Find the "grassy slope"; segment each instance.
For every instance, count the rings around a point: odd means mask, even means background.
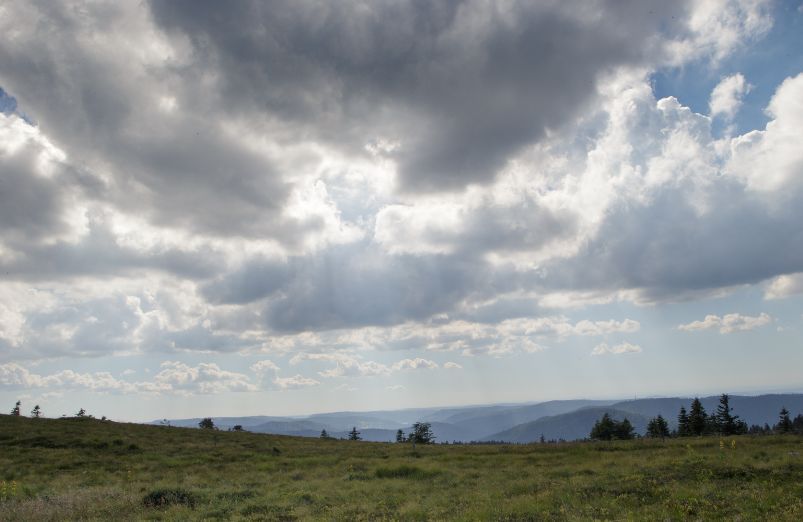
[[[408,445],[308,439],[245,433],[232,433],[105,422],[87,419],[39,420],[0,416],[0,490],[0,520],[132,519],[357,520],[421,520],[432,519],[493,520],[590,519],[700,519],[799,520],[803,518],[803,439],[796,437],[736,438],[736,448],[720,449],[718,437],[686,440],[513,446],[420,446],[414,455]],[[161,488],[176,488],[193,496],[194,506],[146,507],[144,496]]]

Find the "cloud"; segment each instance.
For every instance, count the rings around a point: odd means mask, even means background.
[[[229,102],[229,110],[243,117],[258,107],[300,134],[304,133],[353,153],[364,149],[367,136],[401,144],[389,157],[398,164],[400,186],[408,190],[421,191],[461,188],[471,182],[487,182],[513,153],[570,120],[594,98],[596,80],[613,67],[639,64],[663,54],[670,30],[680,29],[689,14],[685,5],[648,2],[636,6],[605,2],[605,17],[590,16],[572,4],[532,4],[525,2],[494,6],[481,2],[468,1],[436,6],[411,2],[377,4],[367,11],[349,3],[333,8],[305,2],[283,2],[281,8],[248,1],[233,8],[192,2],[150,3],[154,21],[175,40],[187,42],[192,50],[182,70],[189,77],[208,75],[207,89]],[[232,30],[241,36],[235,40],[228,36]]]
[[[221,369],[216,363],[201,363],[196,366],[190,366],[184,363],[173,361],[165,361],[160,366],[161,370],[154,376],[154,383],[168,385],[173,391],[186,391],[191,393],[210,394],[229,392],[257,391],[258,389],[249,379],[246,375]]]
[[[161,369],[151,381],[133,382],[117,379],[107,372],[79,373],[67,369],[48,375],[35,374],[15,363],[0,364],[0,386],[17,389],[78,390],[85,390],[100,393],[136,393],[153,394],[174,393],[184,395],[255,391],[258,389],[244,375],[220,369],[215,363],[201,363],[196,366],[190,366],[180,362],[166,361],[161,364]]]
[[[771,100],[767,127],[732,138],[712,138],[711,117],[695,113],[672,97],[656,100],[648,78],[662,68],[717,60],[767,31],[771,23],[766,2],[601,2],[598,12],[579,2],[491,4],[466,0],[442,5],[411,2],[381,3],[366,9],[349,2],[333,7],[301,1],[268,7],[255,1],[230,6],[193,2],[69,6],[52,3],[10,4],[0,22],[0,85],[17,106],[0,117],[0,235],[0,357],[26,360],[176,352],[266,354],[335,353],[321,376],[387,375],[395,366],[353,356],[354,350],[429,350],[493,356],[541,350],[544,342],[639,331],[641,325],[632,319],[570,320],[554,308],[598,303],[678,300],[771,280],[768,296],[784,293],[785,275],[803,272],[800,149],[802,75],[785,80]],[[712,98],[712,114],[732,114],[747,84],[736,75],[724,80]]]
[[[463,368],[460,364],[450,361],[447,362],[443,364],[443,369],[461,369]]]
[[[716,315],[707,315],[703,321],[694,321],[690,323],[679,325],[677,329],[685,331],[694,331],[715,328],[719,328],[720,334],[726,334],[741,331],[746,331],[761,327],[770,323],[772,319],[768,314],[762,313],[758,316],[748,316],[735,313],[731,313],[721,317]]]
[[[281,390],[289,390],[306,388],[320,385],[320,382],[314,379],[305,377],[299,374],[295,375],[295,376],[283,378],[278,377],[273,380],[274,385]]]
[[[779,276],[771,280],[768,284],[765,290],[764,298],[769,300],[786,298],[795,295],[803,294],[803,273],[790,274]]]
[[[775,92],[766,110],[767,114],[772,118],[763,131],[755,130],[733,139],[731,143],[731,156],[725,170],[729,174],[743,181],[749,190],[768,195],[773,194],[781,199],[778,203],[782,206],[801,191],[802,185],[800,173],[803,168],[803,151],[798,145],[798,138],[803,122],[803,72],[796,76],[785,79]]]
[[[596,346],[591,353],[592,356],[609,355],[619,355],[631,353],[638,353],[642,352],[642,348],[640,346],[625,342],[621,344],[610,346],[606,343],[602,343]]]
[[[431,360],[420,358],[413,359],[404,359],[393,364],[392,368],[397,371],[406,370],[419,370],[421,369],[425,370],[436,369],[439,367],[437,363]]]
[[[272,372],[278,372],[280,369],[275,363],[270,360],[261,360],[253,364],[249,367],[251,371],[259,375]]]
[[[746,81],[741,72],[724,78],[715,87],[712,92],[709,104],[711,117],[721,116],[727,120],[731,120],[740,107],[744,96],[750,91],[751,87]]]

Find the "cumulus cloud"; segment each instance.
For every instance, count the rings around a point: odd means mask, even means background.
[[[748,316],[736,313],[732,313],[722,316],[712,315],[708,315],[701,321],[695,321],[685,324],[679,325],[678,329],[686,331],[694,331],[714,328],[718,328],[721,334],[726,334],[735,332],[752,330],[767,325],[773,320],[768,314],[762,313],[757,316]]]
[[[282,378],[278,377],[273,380],[274,385],[281,390],[292,390],[316,386],[320,385],[320,382],[314,379],[305,377],[299,374],[295,375],[296,376]]]
[[[640,346],[625,342],[625,343],[610,346],[606,343],[602,343],[594,347],[591,353],[592,356],[611,355],[619,355],[631,353],[638,353],[642,352],[642,348]]]
[[[19,102],[0,116],[0,268],[0,357],[13,360],[185,351],[315,355],[332,365],[319,376],[386,375],[403,367],[354,356],[350,350],[424,350],[495,356],[541,350],[545,341],[636,332],[642,326],[635,320],[568,320],[553,308],[610,302],[675,300],[769,280],[768,297],[790,292],[792,274],[803,272],[800,133],[803,75],[785,80],[769,103],[767,127],[732,138],[712,138],[711,117],[694,112],[674,98],[655,99],[648,76],[663,67],[722,58],[771,26],[766,2],[601,2],[598,13],[579,2],[491,4],[467,0],[440,5],[410,2],[379,3],[366,10],[349,2],[333,7],[300,1],[268,6],[252,1],[229,6],[200,2],[97,4],[18,3],[6,6],[0,21],[0,85]],[[711,96],[711,115],[732,116],[748,86],[739,74],[724,79]],[[186,385],[197,388],[222,369],[163,367],[163,380],[197,375]],[[304,377],[283,377],[266,364],[253,370],[281,389],[302,385]],[[248,388],[247,380],[223,373],[214,377],[228,388]]]
[[[431,360],[420,358],[416,358],[414,359],[404,359],[393,364],[393,369],[397,371],[403,370],[436,369],[439,367],[437,363]]]
[[[711,117],[720,116],[731,120],[741,106],[744,95],[750,91],[751,87],[746,81],[742,74],[738,73],[724,78],[716,85],[711,94],[709,105]]]
[[[212,363],[201,363],[195,366],[173,361],[166,361],[161,364],[161,369],[151,381],[132,382],[114,378],[109,372],[79,373],[69,370],[64,370],[48,375],[36,374],[15,363],[0,364],[0,386],[17,389],[82,390],[117,393],[173,393],[185,395],[196,394],[211,394],[227,392],[244,392],[257,391],[257,387],[250,382],[247,376],[234,372],[227,371]]]
[[[780,299],[796,295],[803,294],[803,273],[792,274],[779,276],[769,281],[764,294],[765,299]]]
[[[443,364],[443,368],[446,369],[462,369],[463,367],[459,364],[451,361],[447,361],[447,362]]]

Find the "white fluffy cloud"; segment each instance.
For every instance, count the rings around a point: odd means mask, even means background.
[[[443,364],[443,369],[461,369],[464,367],[463,366],[457,363],[450,361],[447,362]]]
[[[738,73],[722,79],[712,91],[709,105],[711,117],[720,116],[731,120],[741,106],[744,95],[750,91],[751,87],[746,81],[742,74]]]
[[[795,273],[776,277],[769,282],[765,290],[765,299],[779,299],[797,295],[803,294],[803,273]]]
[[[602,343],[594,347],[591,353],[592,356],[611,355],[619,355],[631,353],[638,353],[642,352],[642,347],[626,342],[612,346],[610,346],[606,343]]]
[[[692,331],[718,328],[721,334],[726,334],[735,332],[752,330],[767,325],[773,320],[768,314],[762,313],[757,316],[748,316],[736,313],[732,313],[722,316],[712,315],[708,315],[701,321],[695,321],[685,324],[679,325],[678,329],[686,331]]]
[[[297,374],[295,376],[283,378],[277,377],[272,382],[281,390],[291,390],[312,387],[320,385],[320,381]]]

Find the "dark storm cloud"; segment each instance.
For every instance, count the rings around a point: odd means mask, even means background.
[[[648,204],[621,204],[612,210],[596,236],[574,258],[548,263],[543,270],[545,286],[550,289],[573,290],[603,289],[614,291],[621,289],[638,289],[645,300],[677,299],[686,293],[705,292],[736,285],[753,284],[777,275],[803,271],[803,209],[793,201],[799,201],[803,194],[788,199],[787,204],[779,207],[767,206],[767,202],[735,182],[721,179],[712,193],[709,211],[702,214],[692,206],[689,192],[676,188],[663,190]]]
[[[499,4],[480,2],[306,2],[300,1],[240,2],[231,6],[212,2],[151,2],[154,19],[164,28],[187,36],[192,41],[196,59],[188,74],[200,69],[216,71],[220,96],[235,112],[261,112],[300,127],[299,134],[314,133],[318,138],[356,151],[377,138],[401,141],[403,147],[391,155],[398,161],[402,189],[422,191],[460,188],[471,182],[489,182],[507,159],[525,145],[541,139],[547,131],[570,121],[595,96],[597,76],[616,66],[639,63],[660,53],[659,33],[679,29],[685,4],[678,2],[603,2],[592,5],[584,2],[514,2]]]
[[[40,150],[30,144],[13,154],[7,155],[0,154],[0,219],[0,237],[23,239],[27,241],[34,241],[57,234],[67,228],[63,221],[64,204],[62,198],[63,186],[56,180],[37,175],[34,171]]]
[[[246,147],[238,135],[222,127],[219,116],[225,114],[226,103],[206,93],[195,77],[183,77],[172,68],[170,58],[160,56],[146,35],[137,31],[136,20],[129,22],[125,4],[110,4],[81,9],[63,3],[30,3],[13,6],[13,15],[20,26],[35,26],[37,31],[20,31],[14,39],[4,38],[0,47],[0,85],[16,97],[22,109],[33,117],[41,131],[64,152],[78,171],[101,173],[106,181],[86,195],[115,204],[120,209],[148,219],[155,224],[219,236],[272,237],[294,244],[299,232],[321,224],[285,222],[280,215],[289,189],[269,158]],[[106,45],[78,36],[96,34]],[[171,99],[177,106],[164,108],[159,103],[171,104]],[[138,63],[149,51],[155,55]]]
[[[155,270],[190,279],[203,279],[210,278],[224,269],[225,263],[222,254],[205,247],[197,249],[156,248],[144,250],[121,246],[110,231],[100,226],[95,226],[77,242],[65,241],[43,244],[9,241],[7,245],[15,254],[10,260],[0,260],[0,268],[5,280],[44,281],[80,277],[108,277],[126,274],[130,275]]]
[[[280,331],[320,330],[375,325],[391,325],[407,321],[424,320],[435,314],[454,312],[465,298],[479,299],[515,289],[515,274],[504,268],[493,270],[481,260],[457,256],[388,256],[375,247],[364,245],[360,248],[348,247],[334,247],[315,257],[294,257],[285,262],[254,262],[204,287],[203,294],[214,303],[241,303],[267,298],[264,315],[268,327]],[[525,309],[532,310],[531,302]]]

